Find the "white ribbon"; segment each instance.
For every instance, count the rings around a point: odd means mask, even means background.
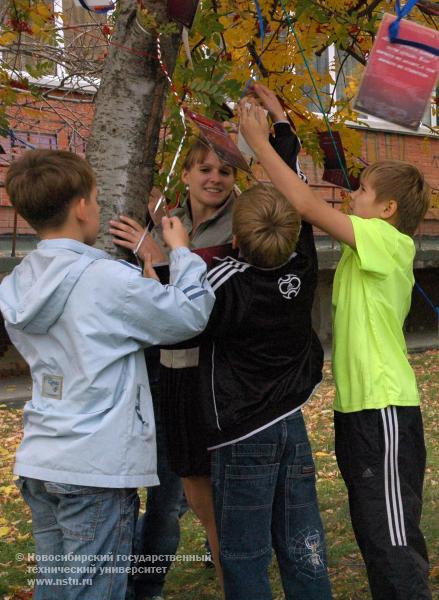
[[[182,40],[184,48],[189,64],[192,69],[194,69],[193,61],[192,60],[189,42],[189,32],[188,28],[184,26],[182,32]]]

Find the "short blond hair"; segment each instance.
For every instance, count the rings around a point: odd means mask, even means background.
[[[256,267],[269,268],[279,266],[286,262],[293,253],[295,249],[300,231],[301,220],[297,211],[272,184],[257,184],[244,192],[235,200],[232,229],[241,253],[248,262]]]
[[[368,181],[375,192],[377,201],[394,200],[397,204],[396,221],[395,225],[398,230],[412,237],[422,221],[430,205],[431,199],[431,189],[422,172],[416,167],[404,161],[392,160],[382,160],[374,163],[363,170],[361,176],[361,181]]]

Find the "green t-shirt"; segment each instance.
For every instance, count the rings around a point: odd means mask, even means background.
[[[390,405],[415,406],[420,404],[415,377],[407,358],[407,351],[402,327],[410,307],[412,289],[414,284],[413,267],[415,247],[412,239],[381,219],[367,219],[351,216],[356,242],[356,251],[348,246],[343,246],[343,254],[335,274],[332,299],[333,317],[333,372],[336,385],[335,410],[347,413],[367,409],[379,409]]]

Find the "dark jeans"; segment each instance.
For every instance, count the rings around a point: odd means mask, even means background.
[[[380,410],[372,409],[349,413],[334,412],[336,454],[339,467],[348,491],[351,519],[354,532],[366,565],[373,600],[429,600],[431,596],[428,585],[428,557],[424,538],[420,529],[423,482],[426,456],[420,407],[402,407],[390,406]]]
[[[328,600],[332,598],[327,571],[327,562],[323,528],[318,507],[315,484],[315,469],[302,413],[297,412],[244,440],[212,451],[211,459],[216,519],[220,546],[220,557],[223,570],[226,600],[272,600],[272,594],[268,574],[273,547],[277,557],[286,600]]]
[[[160,485],[148,488],[145,514],[138,520],[133,553],[151,558],[138,563],[140,571],[134,577],[134,584],[136,596],[140,598],[146,596],[161,595],[167,572],[172,563],[168,556],[176,554],[180,538],[180,530],[179,519],[182,515],[183,486],[180,477],[171,471],[168,464],[165,433],[160,420],[160,413],[158,409],[159,395],[159,384],[153,381],[151,388],[154,406],[156,425],[157,449],[157,469]]]

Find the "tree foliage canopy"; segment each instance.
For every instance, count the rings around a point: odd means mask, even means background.
[[[327,113],[333,129],[341,131],[349,164],[353,165],[360,152],[360,138],[354,129],[346,127],[346,123],[358,121],[358,116],[351,108],[351,102],[384,12],[393,12],[393,7],[385,0],[201,0],[189,37],[190,57],[182,44],[173,79],[174,93],[168,95],[164,142],[157,156],[158,169],[166,173],[184,132],[179,102],[196,111],[221,120],[230,117],[227,103],[238,101],[250,80],[260,80],[278,93],[296,126],[305,148],[317,161],[321,160],[317,132],[327,129],[321,113]],[[2,27],[0,34],[0,99],[1,103],[0,126],[7,127],[7,114],[15,114],[13,108],[19,105],[21,118],[26,118],[26,110],[32,103],[28,96],[26,102],[20,100],[23,89],[40,98],[49,92],[36,84],[42,76],[58,72],[59,88],[79,90],[83,86],[97,86],[108,48],[112,41],[112,28],[117,16],[117,9],[109,16],[97,15],[80,8],[60,10],[62,3],[45,0],[8,0],[0,11]],[[139,25],[147,33],[167,35],[176,30],[171,24],[158,22],[153,12],[142,9],[141,2],[138,6]],[[437,28],[439,17],[429,1],[420,0],[408,17],[430,27]]]

